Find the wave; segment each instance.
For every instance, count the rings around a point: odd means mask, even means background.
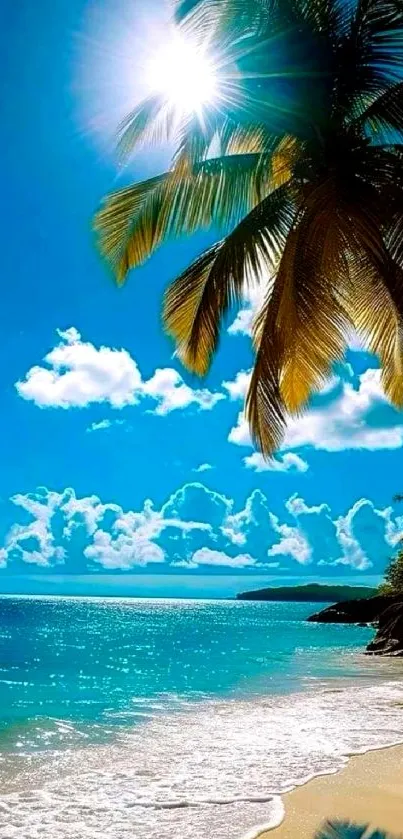
[[[49,751],[46,755],[28,754],[6,758],[2,765],[1,823],[0,836],[16,833],[20,839],[31,839],[41,831],[55,839],[81,839],[84,834],[94,839],[171,839],[174,835],[186,839],[209,835],[217,839],[256,839],[262,831],[279,824],[283,816],[281,795],[313,777],[338,771],[347,761],[350,755],[403,742],[403,683],[391,682],[357,686],[340,681],[311,686],[306,692],[286,695],[255,696],[249,699],[214,699],[186,704],[173,713],[160,713],[142,725],[121,731],[112,743],[74,747],[63,751]]]

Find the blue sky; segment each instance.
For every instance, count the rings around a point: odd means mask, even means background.
[[[253,450],[242,415],[242,402],[252,361],[248,329],[255,299],[229,317],[217,358],[206,381],[195,380],[173,359],[173,346],[161,331],[160,300],[167,282],[215,238],[213,233],[166,245],[118,291],[97,254],[91,232],[91,217],[104,193],[127,181],[163,169],[167,151],[141,153],[123,174],[119,174],[111,141],[112,129],[137,94],[136,51],[140,41],[165,19],[162,4],[156,1],[130,11],[126,3],[42,0],[40,4],[22,0],[4,5],[1,31],[4,81],[2,132],[2,270],[3,274],[1,359],[0,590],[38,591],[38,584],[69,591],[75,578],[80,590],[93,591],[94,581],[116,593],[140,577],[171,574],[178,583],[169,592],[187,591],[188,580],[198,577],[198,591],[209,591],[209,574],[217,581],[236,575],[241,588],[253,581],[317,578],[373,580],[381,574],[403,528],[403,511],[390,500],[401,486],[403,417],[382,398],[376,360],[353,348],[305,417],[291,422],[283,449],[270,469]]]

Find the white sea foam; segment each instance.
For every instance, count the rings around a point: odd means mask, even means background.
[[[66,752],[52,753],[47,757],[32,755],[18,758],[22,768],[15,770],[15,758],[3,761],[0,803],[0,839],[37,839],[44,836],[56,839],[192,839],[209,836],[219,839],[254,839],[262,829],[280,823],[282,816],[281,794],[315,775],[337,771],[351,754],[403,741],[403,684],[398,681],[359,687],[332,683],[301,693],[284,696],[257,697],[247,700],[232,699],[187,703],[183,709],[171,714],[158,714],[150,721],[120,735],[113,744],[72,749]]]

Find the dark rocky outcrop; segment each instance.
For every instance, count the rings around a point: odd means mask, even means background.
[[[403,656],[403,600],[402,595],[391,596],[387,595],[378,595],[370,598],[337,603],[324,609],[320,612],[309,617],[307,621],[330,623],[376,624],[377,631],[373,640],[368,645],[366,650],[367,654],[394,656]]]
[[[374,639],[367,647],[367,653],[375,655],[403,656],[403,603],[400,599],[400,602],[395,602],[387,607],[379,616],[378,621],[378,628]]]
[[[343,623],[370,624],[376,621],[383,612],[389,607],[402,599],[400,596],[378,595],[373,597],[340,602],[330,606],[319,612],[310,616],[307,620],[312,622],[329,623]]]

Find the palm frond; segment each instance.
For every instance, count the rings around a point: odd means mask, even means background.
[[[170,238],[208,227],[213,224],[224,227],[234,225],[266,196],[271,187],[270,159],[257,154],[235,155],[202,161],[190,170],[181,168],[133,186],[118,191],[105,198],[103,206],[94,220],[100,249],[111,266],[119,284],[123,283],[129,269],[142,264],[162,242]]]
[[[355,289],[355,293],[352,298],[352,308],[351,315],[357,332],[364,346],[379,358],[382,366],[381,380],[386,394],[393,404],[400,408],[403,404],[403,321],[397,310],[391,295],[381,276],[366,255],[358,253],[351,253],[349,268]]]
[[[280,387],[285,354],[284,336],[279,326],[279,316],[284,288],[287,284],[295,263],[297,239],[296,231],[292,230],[288,235],[282,255],[273,287],[269,291],[253,326],[253,341],[256,348],[256,357],[245,406],[245,411],[253,441],[265,456],[271,456],[281,444],[284,434],[286,419],[285,407]]]
[[[266,154],[274,151],[277,147],[282,138],[282,135],[269,133],[264,125],[254,122],[244,124],[240,124],[232,119],[228,118],[223,121],[217,132],[217,136],[220,148],[221,154],[225,155],[230,154],[257,153],[262,153]]]
[[[118,285],[123,284],[129,269],[142,261],[142,255],[152,249],[154,241],[154,233],[152,221],[151,207],[155,205],[161,193],[160,189],[168,175],[163,174],[115,192],[105,198],[102,206],[96,215],[94,221],[94,228],[97,238],[99,249],[114,272]],[[143,219],[143,226],[139,238],[135,238],[138,231],[136,223],[140,215]],[[146,218],[148,219],[149,230],[147,234]]]
[[[403,82],[400,82],[390,87],[369,106],[360,116],[360,122],[364,127],[376,141],[381,143],[390,141],[394,132],[402,133],[403,127]]]
[[[365,347],[380,358],[382,369],[381,379],[386,394],[397,407],[403,406],[403,272],[386,246],[381,230],[381,220],[371,215],[360,203],[358,194],[356,202],[347,215],[350,222],[350,230],[346,232],[346,247],[348,251],[347,272],[350,278],[349,311],[355,327]]]
[[[403,270],[403,212],[397,212],[392,219],[385,232],[385,241],[390,255],[393,261]],[[400,313],[403,318],[403,310],[399,309]]]
[[[156,94],[145,99],[136,106],[121,123],[118,129],[118,152],[120,159],[124,162],[133,152],[137,148],[150,144],[157,144],[166,142],[169,138],[175,121],[175,110],[162,95]]]
[[[247,284],[259,282],[262,278],[262,271],[268,277],[273,270],[293,219],[293,203],[286,187],[281,187],[266,198],[223,240],[197,259],[166,291],[164,307],[164,320],[167,331],[176,341],[180,358],[189,369],[201,375],[206,373],[218,344],[221,320],[228,309],[242,298]]]
[[[342,118],[357,119],[377,98],[385,93],[391,83],[400,81],[403,67],[403,10],[399,0],[357,0],[357,4],[345,4],[350,23],[335,52],[336,61],[333,112]]]
[[[319,829],[315,835],[315,839],[398,839],[386,831],[380,830],[371,830],[370,825],[358,825],[349,821],[337,820],[332,820],[327,822]]]
[[[348,225],[339,212],[339,197],[334,182],[328,179],[315,189],[307,199],[295,231],[296,242],[294,263],[289,262],[278,314],[278,324],[283,336],[285,355],[281,371],[280,388],[285,406],[290,413],[296,413],[306,404],[311,393],[321,387],[331,371],[332,363],[344,357],[346,337],[352,324],[346,306],[348,291],[346,280],[348,276],[343,236]]]
[[[256,32],[267,24],[267,17],[271,15],[277,6],[278,0],[248,0],[247,4],[244,0],[232,0],[228,3],[223,0],[175,0],[175,19],[187,31],[196,31],[202,36],[211,33],[211,27],[215,26],[221,37],[225,35],[233,37],[235,33],[242,32],[246,34],[251,30]]]
[[[218,139],[226,121],[224,117],[215,110],[201,114],[193,113],[186,115],[179,124],[175,133],[175,149],[172,160],[172,168],[178,172],[182,169],[190,171],[195,163],[203,161],[209,157],[212,144]],[[227,154],[227,151],[223,152],[220,146],[220,154]],[[259,152],[259,149],[249,150]]]

